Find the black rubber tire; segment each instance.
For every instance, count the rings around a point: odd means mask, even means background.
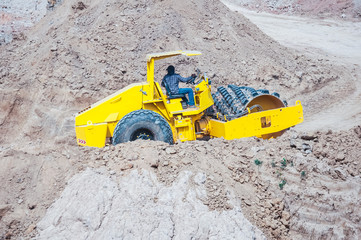
[[[112,141],[113,145],[139,139],[147,139],[166,142],[166,143],[173,144],[173,136],[171,128],[166,120],[159,114],[155,112],[148,110],[138,110],[127,114],[118,122],[114,130]]]

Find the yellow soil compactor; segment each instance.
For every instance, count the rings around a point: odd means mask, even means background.
[[[226,87],[219,87],[215,93],[211,93],[211,82],[204,73],[197,72],[198,76],[194,81],[195,99],[196,108],[187,108],[184,100],[184,95],[165,95],[158,82],[154,82],[154,61],[181,55],[192,56],[202,54],[195,51],[175,51],[171,52],[157,53],[147,55],[147,82],[131,84],[100,101],[86,108],[78,113],[75,120],[76,137],[79,145],[95,147],[102,147],[109,143],[115,144],[140,139],[145,139],[162,141],[172,144],[177,141],[189,141],[204,138],[222,137],[228,140],[239,138],[255,136],[266,139],[273,138],[282,135],[285,130],[303,121],[303,112],[301,102],[297,100],[295,106],[288,107],[286,102],[281,100],[279,94],[275,93],[270,94],[268,90],[256,90],[250,87],[241,87],[233,85]]]

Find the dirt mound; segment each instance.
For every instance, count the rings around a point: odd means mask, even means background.
[[[242,210],[247,218],[269,237],[293,238],[299,236],[310,236],[313,231],[316,237],[330,233],[340,236],[359,236],[360,232],[356,224],[358,210],[355,203],[357,198],[348,197],[343,200],[345,208],[325,209],[333,212],[337,226],[332,230],[295,224],[310,219],[317,221],[315,215],[307,215],[309,208],[317,207],[315,214],[323,213],[327,200],[333,198],[332,192],[325,194],[321,201],[317,193],[323,180],[333,186],[341,180],[353,187],[352,182],[358,183],[359,165],[353,165],[357,156],[358,139],[353,131],[344,132],[341,136],[353,136],[344,143],[337,133],[332,133],[329,141],[322,131],[315,139],[322,139],[322,145],[314,149],[315,141],[296,139],[294,144],[289,143],[290,134],[269,142],[252,139],[229,141],[215,139],[208,142],[197,141],[170,146],[162,143],[144,142],[127,143],[98,150],[77,147],[74,134],[74,114],[90,104],[131,83],[144,81],[146,72],[144,57],[147,53],[180,49],[200,50],[205,54],[197,58],[178,58],[171,62],[163,61],[156,69],[156,79],[161,79],[168,64],[173,63],[182,75],[191,74],[196,66],[209,74],[215,86],[232,84],[245,85],[277,91],[291,103],[301,95],[307,112],[317,112],[317,105],[313,97],[328,99],[329,105],[338,100],[334,91],[321,91],[341,79],[355,80],[346,68],[332,65],[323,59],[311,59],[301,54],[296,54],[269,38],[242,16],[231,11],[219,1],[150,1],[142,3],[138,1],[93,0],[81,1],[69,0],[62,3],[25,34],[24,38],[0,47],[0,110],[0,152],[3,166],[0,170],[0,219],[0,238],[36,236],[36,224],[45,215],[46,211],[61,194],[67,182],[72,176],[88,167],[96,169],[105,166],[109,174],[117,176],[128,173],[131,168],[145,169],[156,174],[160,182],[170,186],[183,171],[206,172],[205,186],[208,198],[201,201],[212,211],[222,211],[232,209],[228,204],[227,189],[231,188],[237,198],[242,200]],[[315,163],[330,167],[328,172],[314,173]],[[284,157],[287,162],[292,160],[295,167],[280,167]],[[336,161],[332,153],[342,152],[345,159]],[[295,209],[300,199],[304,199],[309,205]],[[346,223],[350,232],[342,232],[339,227]],[[344,192],[340,191],[340,195],[351,196],[353,191]],[[307,182],[300,178],[304,170]],[[272,169],[272,160],[279,166]],[[344,152],[337,149],[351,149]],[[291,201],[297,204],[286,205]],[[258,158],[260,165],[254,163]],[[300,188],[291,187],[291,183]]]

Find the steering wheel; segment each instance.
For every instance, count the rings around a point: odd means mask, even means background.
[[[202,80],[203,82],[202,75],[202,74],[200,70],[198,69],[196,69],[197,76],[196,77],[193,82],[195,82],[194,84],[196,85],[200,83]],[[199,80],[197,82],[194,81]]]
[[[191,84],[196,85],[203,81],[202,76],[202,74],[200,70],[198,69],[196,69],[196,77],[191,80],[188,82],[187,83],[187,84]]]

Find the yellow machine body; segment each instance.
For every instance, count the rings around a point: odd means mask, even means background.
[[[134,111],[142,109],[154,111],[163,117],[168,123],[171,128],[173,135],[173,141],[189,141],[206,136],[217,137],[223,137],[226,139],[231,139],[255,136],[266,138],[275,137],[282,134],[282,131],[303,121],[303,113],[300,101],[297,101],[295,106],[291,107],[286,107],[278,106],[277,103],[272,103],[272,97],[267,99],[258,99],[262,104],[269,106],[265,111],[257,112],[250,112],[245,116],[228,121],[225,119],[213,119],[205,114],[206,110],[214,104],[211,92],[211,87],[210,82],[205,75],[199,76],[199,82],[195,86],[195,98],[196,108],[183,109],[181,98],[172,99],[168,99],[157,82],[154,81],[154,61],[179,55],[193,56],[202,54],[200,52],[192,51],[175,51],[173,52],[158,53],[147,55],[147,82],[132,84],[120,90],[100,101],[79,112],[76,117],[75,122],[76,137],[78,144],[83,146],[102,147],[107,143],[107,139],[112,138],[114,130],[118,122],[126,115]]]

